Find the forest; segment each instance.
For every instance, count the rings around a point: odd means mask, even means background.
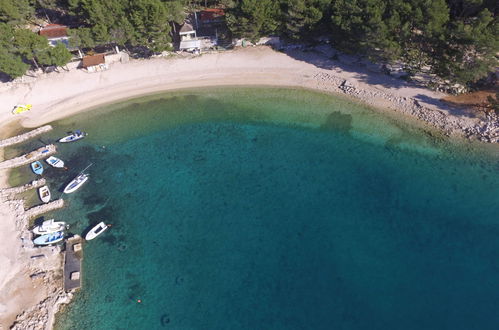
[[[263,36],[278,36],[290,43],[315,44],[327,38],[334,47],[344,52],[363,55],[375,61],[401,61],[411,73],[427,68],[442,78],[470,86],[480,81],[497,67],[499,50],[498,7],[497,0],[218,0],[0,0],[0,71],[13,78],[21,76],[31,67],[62,66],[71,59],[71,55],[64,45],[49,46],[45,38],[33,32],[34,28],[50,22],[69,25],[72,46],[87,50],[102,45],[116,45],[126,47],[142,47],[153,53],[171,50],[173,23],[181,24],[190,12],[207,7],[225,8],[228,29],[234,38],[245,38],[253,42]]]

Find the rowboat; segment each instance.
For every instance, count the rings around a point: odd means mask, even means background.
[[[36,161],[30,164],[31,168],[34,173],[40,175],[42,174],[44,169],[42,163],[40,161]]]
[[[35,239],[33,242],[36,245],[47,245],[56,243],[62,241],[64,238],[64,233],[63,231],[59,231],[57,232],[43,235]]]
[[[60,139],[59,138],[59,142],[63,143],[72,142],[79,140],[83,138],[88,134],[79,130],[77,130],[71,133],[71,134]]]
[[[64,189],[64,193],[68,194],[73,192],[80,188],[84,183],[88,180],[89,174],[86,174],[82,173],[75,177]]]
[[[95,238],[106,230],[109,227],[103,222],[101,222],[95,226],[86,234],[85,239],[87,240],[91,240]]]
[[[14,107],[12,111],[12,114],[20,114],[24,112],[29,111],[32,107],[32,105],[31,104],[27,104],[23,105],[24,104],[19,104]]]
[[[42,202],[47,203],[49,202],[51,198],[51,194],[49,189],[47,185],[43,186],[38,189],[38,193],[40,198]]]
[[[66,227],[66,223],[64,222],[57,222],[53,220],[55,219],[51,219],[45,221],[40,225],[33,228],[33,233],[37,235],[41,235],[48,234],[60,231],[63,231]]]
[[[52,156],[50,156],[45,160],[47,164],[48,164],[53,167],[58,168],[63,168],[64,166],[64,161],[56,157]]]

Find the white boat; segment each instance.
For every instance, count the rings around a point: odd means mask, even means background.
[[[40,198],[42,202],[47,203],[49,202],[51,198],[51,194],[49,189],[47,185],[43,186],[38,189],[38,193]]]
[[[47,164],[48,164],[53,167],[58,168],[63,168],[64,166],[64,162],[60,159],[56,157],[52,156],[50,156],[45,160]]]
[[[79,140],[83,138],[88,134],[79,130],[77,130],[71,133],[71,134],[60,139],[59,138],[59,142],[63,143],[72,142]]]
[[[63,231],[66,227],[66,223],[64,222],[57,222],[53,220],[55,219],[51,219],[45,221],[40,225],[33,228],[33,233],[37,235],[43,235],[52,233],[60,231]]]
[[[91,240],[95,238],[106,230],[109,227],[103,222],[101,222],[95,226],[86,234],[85,239],[87,240]]]
[[[57,232],[43,235],[35,239],[33,242],[36,245],[47,245],[56,243],[62,241],[64,238],[64,233],[63,231],[59,231]]]
[[[64,189],[64,193],[68,194],[73,192],[80,188],[88,179],[89,175],[87,174],[81,173],[83,174],[80,174],[71,181]]]

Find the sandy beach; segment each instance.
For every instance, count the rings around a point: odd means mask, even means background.
[[[481,118],[468,116],[460,109],[450,107],[440,100],[445,94],[418,87],[396,78],[370,71],[368,67],[347,56],[340,56],[340,61],[333,61],[323,52],[308,52],[294,51],[287,53],[277,52],[268,47],[262,46],[218,53],[203,54],[195,57],[167,57],[112,64],[108,70],[91,74],[82,70],[54,72],[36,77],[25,77],[24,82],[6,83],[0,85],[0,130],[2,138],[6,138],[16,120],[25,128],[33,128],[70,115],[108,103],[145,94],[169,90],[207,86],[240,85],[281,86],[300,87],[345,95],[375,107],[399,114],[406,114],[408,119],[415,119],[443,130],[446,135],[477,136],[492,143],[499,138],[497,118]],[[40,249],[24,248],[22,239],[26,224],[19,220],[19,209],[22,205],[0,194],[0,329],[9,329],[18,316],[27,311],[17,321],[33,322],[29,314],[39,309],[41,302],[43,308],[48,309],[57,300],[66,300],[55,282],[48,285],[47,277],[29,278],[36,271],[54,272],[51,276],[56,276],[61,260],[55,249],[47,248],[43,251],[49,261],[35,260],[31,258]],[[10,114],[15,104],[32,103],[33,110],[17,116]],[[7,172],[0,172],[0,188],[8,187]],[[50,327],[50,316],[46,316],[44,326]],[[4,159],[0,149],[0,160]]]

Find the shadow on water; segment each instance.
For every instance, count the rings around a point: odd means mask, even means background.
[[[329,114],[326,119],[325,123],[321,127],[321,129],[341,132],[346,134],[349,133],[352,128],[352,115],[348,114],[343,114],[339,111],[336,111]]]

